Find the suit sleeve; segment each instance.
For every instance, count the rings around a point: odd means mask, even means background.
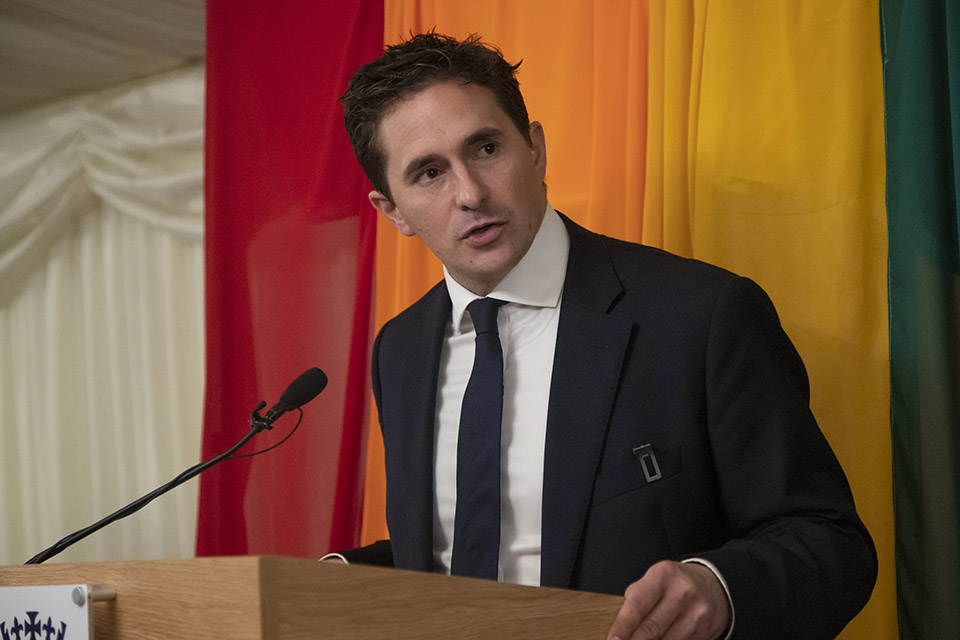
[[[727,542],[721,548],[699,554],[717,567],[727,581],[737,614],[734,638],[834,638],[866,602],[876,580],[877,560],[872,540],[857,515],[852,495],[842,470],[809,409],[809,384],[801,359],[781,326],[771,301],[755,283],[738,277],[724,286],[712,316],[706,360],[708,426],[722,502]]]
[[[390,540],[379,540],[373,544],[339,552],[350,564],[360,564],[393,567],[393,559],[392,548]]]
[[[391,540],[378,540],[374,543],[366,546],[346,550],[338,551],[350,564],[361,564],[393,567],[394,563]],[[378,361],[379,357],[380,343],[383,332],[382,328],[375,340],[372,355],[371,371],[372,375],[372,385],[379,419],[381,415],[380,408],[380,382]]]

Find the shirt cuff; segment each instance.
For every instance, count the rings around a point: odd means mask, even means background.
[[[326,554],[318,559],[318,562],[321,562],[325,560],[336,558],[342,561],[343,564],[350,564],[346,557],[339,553],[332,552]]]
[[[725,593],[730,613],[730,621],[722,640],[729,640],[733,632],[735,620],[735,612],[729,588],[725,580],[720,572],[714,564],[707,560],[700,558],[689,558],[682,561],[686,563],[696,563],[706,567],[713,573],[720,583]]]

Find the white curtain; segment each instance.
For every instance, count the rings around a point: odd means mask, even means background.
[[[203,65],[199,64],[0,118],[0,523],[0,565],[21,563],[70,532],[95,521],[168,480],[199,460],[204,372],[203,309]],[[196,516],[195,480],[83,541],[54,559],[79,561],[193,556]]]

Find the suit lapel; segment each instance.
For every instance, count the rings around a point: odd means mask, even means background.
[[[429,571],[433,569],[432,551],[434,510],[434,462],[436,395],[443,336],[450,315],[450,302],[445,286],[442,282],[423,299],[418,313],[405,316],[402,335],[406,336],[401,355],[402,360],[396,370],[400,377],[395,388],[402,389],[398,412],[392,417],[399,426],[391,443],[391,451],[401,453],[396,463],[403,473],[389,476],[402,483],[402,489],[395,494],[403,499],[403,513],[398,513],[394,521],[403,525],[403,532],[390,533],[398,540],[410,540],[410,546],[404,549],[403,568]]]
[[[541,582],[543,586],[570,587],[605,435],[632,329],[630,321],[607,314],[623,291],[605,247],[599,238],[565,219],[570,234],[571,246],[560,316],[548,411],[545,450],[541,544]]]

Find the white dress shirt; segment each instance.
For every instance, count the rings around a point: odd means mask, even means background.
[[[548,402],[561,299],[570,242],[565,226],[550,204],[529,251],[488,296],[512,303],[499,308],[498,325],[504,360],[504,401],[501,432],[501,525],[499,563],[499,580],[516,584],[539,585],[543,464]],[[475,332],[466,305],[479,297],[461,286],[444,270],[452,305],[452,321],[447,328],[442,351],[438,389],[435,458],[434,560],[437,570],[450,572],[456,504],[457,446],[461,404],[474,360]]]

